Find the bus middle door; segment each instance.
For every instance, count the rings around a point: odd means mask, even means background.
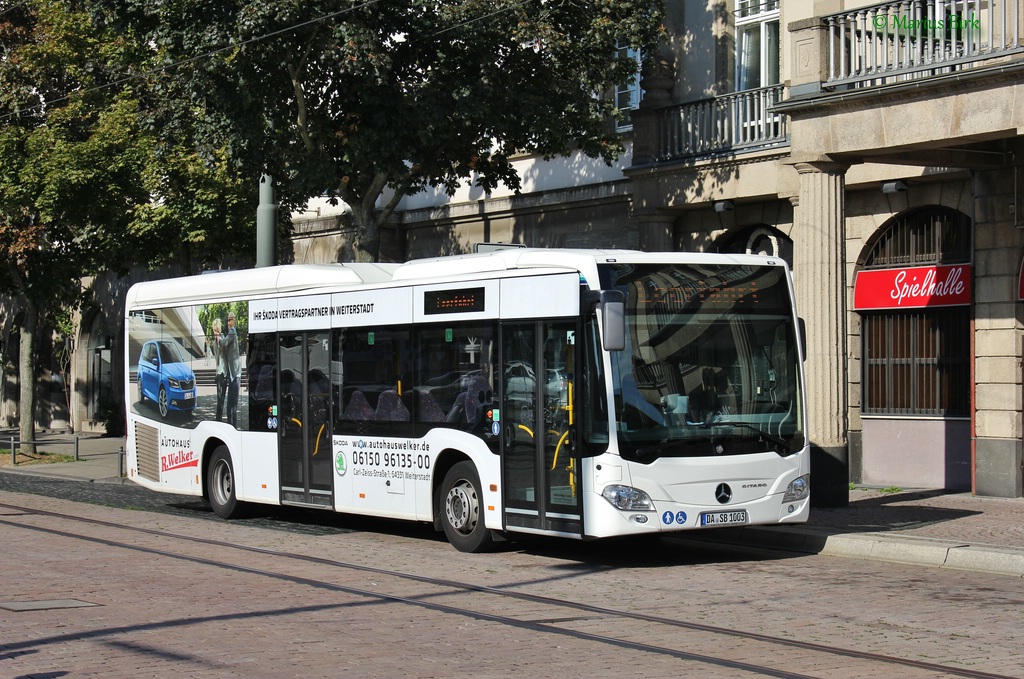
[[[575,422],[574,365],[576,324],[575,320],[512,322],[502,325],[502,403],[501,416],[503,423],[502,464],[505,516],[506,528],[563,535],[579,536],[582,532],[578,458],[573,448]]]
[[[280,458],[281,502],[285,504],[333,509],[333,487],[330,364],[330,331],[314,332],[282,332],[279,336],[280,396],[279,454]]]

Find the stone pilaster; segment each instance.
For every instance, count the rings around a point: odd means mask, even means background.
[[[845,506],[849,497],[849,461],[847,435],[847,392],[846,315],[847,284],[845,274],[844,219],[845,167],[829,162],[796,162],[795,167],[799,175],[800,193],[795,205],[794,254],[794,277],[798,310],[806,325],[805,370],[807,383],[808,427],[812,449],[812,499],[819,506]]]
[[[821,93],[821,83],[828,78],[827,47],[827,34],[824,22],[820,16],[788,23],[788,28],[790,35],[792,62],[790,77],[790,97],[794,97]]]
[[[639,242],[641,250],[647,252],[673,252],[675,248],[674,227],[676,219],[673,215],[655,214],[641,214],[636,218],[639,223]]]

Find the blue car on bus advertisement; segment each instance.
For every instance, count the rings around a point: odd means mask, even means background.
[[[147,399],[155,403],[161,417],[165,419],[171,411],[191,413],[196,408],[196,381],[194,373],[179,344],[169,340],[151,340],[143,345],[137,368],[138,394],[140,403],[145,403]]]

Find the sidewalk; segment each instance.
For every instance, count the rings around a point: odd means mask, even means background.
[[[739,540],[747,544],[834,556],[847,556],[910,564],[985,572],[1024,577],[1024,498],[992,498],[938,490],[905,490],[887,493],[871,488],[857,488],[850,491],[849,506],[841,508],[812,508],[808,524],[791,527],[752,527],[739,529]],[[735,542],[727,537],[723,528],[717,540]]]
[[[125,464],[121,457],[126,440],[122,437],[106,437],[99,434],[81,434],[77,435],[50,433],[37,435],[37,451],[74,456],[77,437],[78,461],[66,463],[21,465],[0,467],[0,472],[17,473],[96,482],[121,483],[126,481],[122,478]],[[0,433],[0,447],[7,451],[7,461],[9,465],[9,453],[11,438],[19,439],[17,431],[5,430]]]
[[[878,489],[857,488],[850,491],[850,504],[842,508],[812,508],[809,523],[795,526],[731,528],[692,532],[691,537],[729,543],[739,543],[806,553],[863,558],[894,562],[987,572],[1024,577],[1024,498],[992,498],[935,490],[904,490],[886,493]],[[121,484],[123,438],[79,435],[79,463],[42,464],[0,468],[2,472]],[[48,452],[74,454],[74,435],[40,434],[38,449]],[[9,446],[10,432],[2,432],[0,436],[0,448]]]

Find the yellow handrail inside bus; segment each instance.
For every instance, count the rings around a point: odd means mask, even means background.
[[[313,455],[314,457],[318,453],[320,441],[325,427],[327,423],[323,423],[320,428],[319,433],[318,431],[316,443]]]
[[[569,435],[569,431],[568,430],[562,434],[559,440],[555,450],[551,471],[555,470],[557,466],[558,458],[562,444],[566,441]],[[551,433],[557,433],[556,431]],[[570,461],[570,465],[573,463]]]
[[[574,386],[572,381],[568,381],[568,401],[566,407],[568,415],[568,422],[571,427],[574,423],[574,401],[573,396]]]

